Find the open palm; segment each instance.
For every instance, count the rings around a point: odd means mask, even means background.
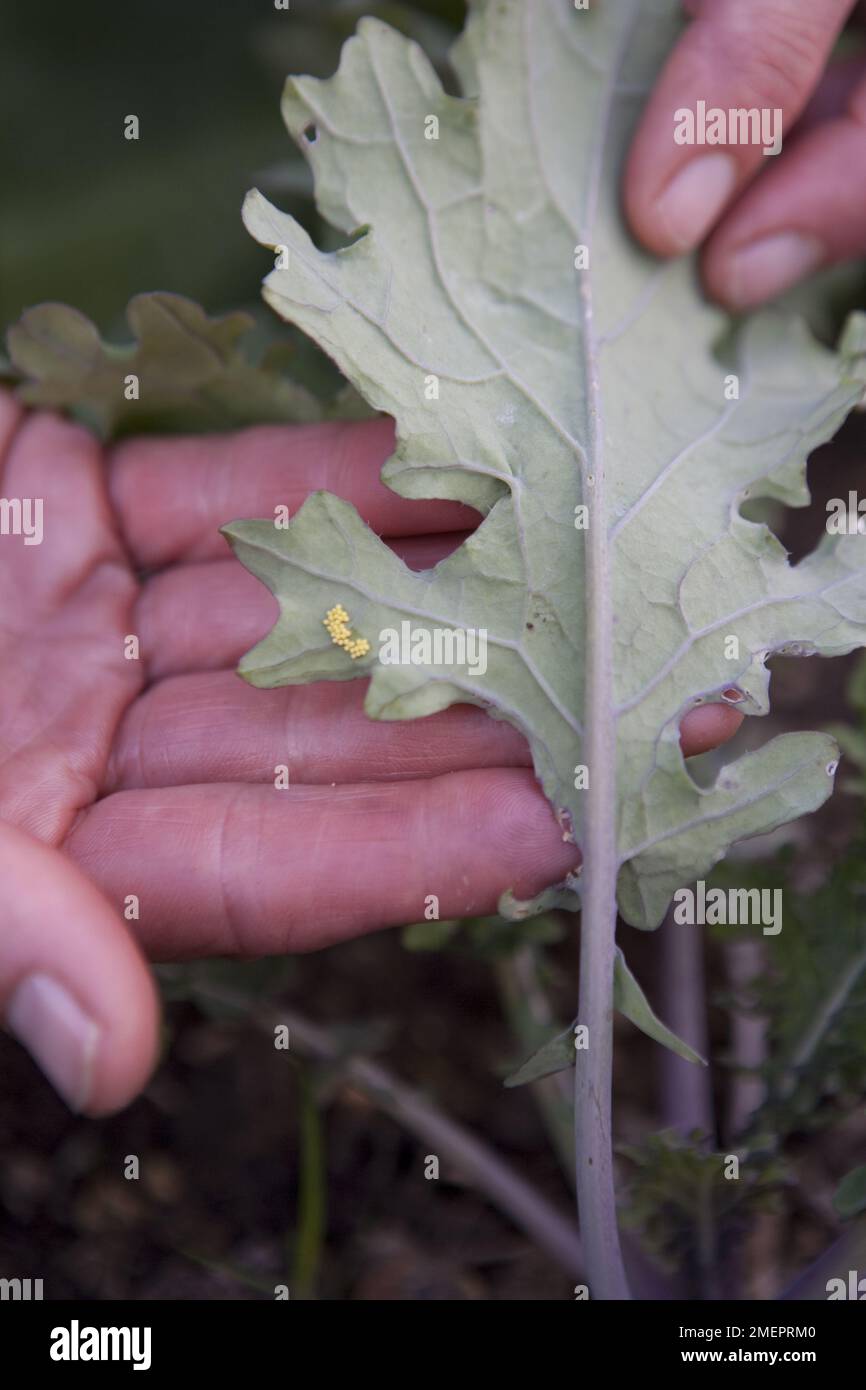
[[[575,859],[531,773],[526,744],[513,729],[466,705],[408,724],[376,724],[364,718],[362,681],[260,692],[245,685],[232,670],[239,656],[272,626],[274,600],[230,555],[217,527],[239,516],[269,516],[283,503],[293,512],[316,487],[338,492],[414,567],[430,567],[451,550],[478,518],[457,504],[406,502],[377,480],[393,439],[390,421],[307,427],[259,427],[232,436],[130,440],[106,454],[84,429],[47,414],[25,415],[9,395],[0,396],[0,486],[4,497],[43,501],[44,537],[38,546],[11,535],[0,537],[0,997],[6,1020],[72,1105],[98,1114],[126,1103],[149,1075],[156,1047],[156,999],[145,959],[312,949],[378,927],[416,920],[433,894],[443,917],[492,911],[505,888],[527,897],[565,873]],[[740,719],[727,705],[696,709],[682,731],[686,752],[697,752],[728,736]],[[278,767],[288,767],[289,789],[276,787]]]

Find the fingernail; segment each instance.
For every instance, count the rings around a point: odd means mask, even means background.
[[[81,1111],[87,1103],[91,1092],[99,1029],[64,987],[47,974],[31,974],[15,988],[6,1012],[6,1025],[23,1045],[73,1111]]]
[[[825,258],[824,248],[816,237],[797,232],[784,232],[765,237],[738,251],[732,258],[722,277],[727,299],[736,307],[745,309],[779,294],[821,265]]]
[[[658,200],[657,213],[667,232],[681,252],[696,246],[716,220],[737,182],[737,167],[731,156],[722,152],[693,159],[672,179]]]

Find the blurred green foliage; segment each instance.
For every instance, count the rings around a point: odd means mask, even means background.
[[[336,68],[341,44],[362,14],[377,14],[414,35],[440,60],[464,16],[461,0],[414,0],[410,3],[347,3],[343,0],[293,0],[289,11],[277,11],[271,0],[149,0],[145,6],[94,0],[83,6],[52,0],[4,0],[0,36],[0,99],[5,137],[0,153],[4,214],[0,224],[0,326],[14,322],[27,306],[56,299],[85,312],[110,337],[125,338],[124,309],[132,294],[152,290],[174,291],[196,299],[210,312],[256,304],[266,260],[241,226],[240,209],[245,190],[256,183],[308,225],[314,221],[305,169],[282,125],[278,103],[285,75],[302,70],[326,76]],[[124,117],[139,116],[140,140],[124,139]]]
[[[255,331],[253,316],[243,311],[209,317],[194,301],[162,291],[134,295],[125,312],[134,342],[120,345],[103,341],[92,321],[70,306],[48,302],[29,309],[6,333],[11,379],[19,380],[18,395],[26,404],[69,411],[105,439],[133,433],[219,430],[273,422],[305,423],[325,419],[360,419],[373,413],[317,347],[291,327],[266,347],[264,333]]]
[[[866,919],[862,910],[866,893],[866,839],[858,836],[818,885],[804,890],[798,881],[799,858],[791,845],[771,859],[748,864],[733,859],[713,872],[712,887],[782,890],[784,907],[783,930],[771,942],[764,971],[735,995],[720,994],[716,1002],[765,1021],[767,1056],[761,1071],[767,1094],[744,1137],[751,1149],[779,1149],[791,1135],[827,1127],[860,1103],[866,1093]],[[711,927],[716,939],[735,940],[754,934],[755,927]]]
[[[640,1232],[644,1244],[664,1269],[687,1273],[689,1286],[701,1289],[703,1297],[720,1297],[720,1289],[708,1287],[723,1266],[726,1247],[747,1229],[756,1211],[777,1209],[779,1192],[787,1179],[783,1164],[771,1156],[752,1158],[740,1168],[732,1169],[732,1155],[707,1149],[699,1132],[685,1137],[671,1130],[648,1136],[641,1145],[620,1145],[617,1151],[632,1164],[620,1217],[625,1228]]]
[[[418,922],[405,927],[402,936],[403,946],[412,951],[437,951],[447,947],[477,958],[493,960],[514,954],[529,946],[549,945],[564,940],[566,929],[562,921],[553,914],[545,913],[526,920],[512,921],[496,915],[452,920]]]
[[[817,882],[801,880],[803,858],[791,844],[769,859],[747,861],[733,856],[713,871],[712,887],[783,891],[783,929],[767,946],[764,972],[736,995],[719,994],[718,1002],[766,1021],[767,1057],[761,1070],[766,1089],[766,1100],[753,1118],[747,1138],[751,1148],[779,1148],[791,1134],[824,1128],[861,1103],[866,1091],[866,830],[862,820],[864,780],[866,769],[866,659],[856,665],[847,690],[852,723],[829,726],[843,752],[837,796],[845,792],[861,798],[859,831]],[[753,938],[754,926],[709,928],[718,941]]]

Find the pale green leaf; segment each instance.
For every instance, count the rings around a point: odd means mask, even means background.
[[[644,1033],[687,1061],[706,1065],[705,1059],[658,1019],[637,982],[629,969],[621,949],[617,948],[614,978],[614,1007]]]
[[[536,1050],[517,1070],[506,1078],[504,1085],[511,1088],[527,1084],[563,1070],[575,1064],[575,1035],[572,1025]]]
[[[705,1059],[658,1019],[648,1002],[640,986],[630,971],[621,950],[617,948],[615,961],[613,1002],[615,1008],[650,1038],[672,1051],[687,1061],[706,1065]],[[510,1087],[522,1085],[573,1066],[575,1062],[575,1035],[573,1026],[552,1038],[531,1055],[504,1083]]]
[[[835,430],[863,393],[864,319],[853,319],[837,353],[818,345],[792,313],[765,311],[736,328],[700,294],[694,264],[682,259],[659,263],[636,247],[620,216],[620,170],[637,114],[682,22],[680,0],[611,0],[580,12],[567,0],[477,0],[456,57],[465,97],[447,95],[422,50],[376,20],[362,20],[333,80],[291,79],[283,96],[285,122],[312,165],[319,211],[351,241],[338,252],[320,252],[300,225],[253,192],[245,204],[246,226],[263,245],[287,247],[288,265],[267,275],[265,300],[319,343],[372,406],[396,418],[397,448],[382,477],[406,498],[456,498],[486,517],[472,538],[429,573],[411,573],[343,501],[318,493],[281,532],[265,521],[240,521],[225,529],[240,558],[277,596],[281,614],[271,634],[242,660],[241,673],[256,686],[370,676],[366,712],[378,719],[415,718],[467,700],[511,721],[530,741],[536,773],[563,826],[585,850],[583,877],[606,881],[618,872],[619,909],[634,926],[658,926],[675,888],[705,873],[735,840],[769,830],[820,804],[831,791],[837,753],[825,734],[784,735],[725,767],[712,787],[697,786],[681,757],[678,724],[693,704],[733,698],[752,716],[768,712],[768,660],[774,653],[841,655],[866,641],[866,538],[829,536],[796,567],[771,532],[738,512],[747,496],[806,505],[805,459]],[[388,665],[379,660],[381,633],[407,622],[415,632],[474,628],[487,633],[487,669],[473,674],[464,662]],[[370,652],[355,659],[330,641],[322,619],[339,603]],[[590,765],[589,789],[574,789],[578,764]],[[574,527],[578,506],[589,508],[589,530]],[[576,247],[588,247],[588,269],[575,269]]]

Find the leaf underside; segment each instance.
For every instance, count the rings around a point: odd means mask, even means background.
[[[288,249],[288,264],[264,280],[265,301],[319,343],[372,407],[395,417],[398,446],[382,477],[402,497],[458,499],[483,513],[480,529],[434,570],[414,574],[339,498],[317,492],[281,532],[268,521],[240,520],[224,529],[242,562],[275,593],[281,612],[273,631],[242,660],[240,672],[258,687],[369,676],[366,711],[374,719],[409,719],[467,700],[509,720],[527,737],[544,793],[581,843],[587,793],[573,785],[588,737],[585,649],[593,615],[609,612],[601,649],[612,671],[616,727],[618,899],[623,918],[639,928],[657,927],[676,888],[708,871],[733,841],[771,829],[821,804],[831,791],[837,748],[823,733],[783,735],[726,766],[711,787],[697,787],[680,754],[678,724],[694,704],[732,698],[752,716],[768,712],[768,658],[775,653],[837,655],[866,641],[866,537],[826,536],[813,554],[794,567],[773,533],[739,514],[746,495],[806,505],[806,456],[834,432],[863,393],[864,320],[853,318],[836,353],[819,345],[790,313],[764,312],[735,327],[701,296],[690,260],[659,263],[636,247],[618,211],[621,165],[635,119],[681,24],[679,0],[611,0],[580,12],[567,0],[477,0],[455,56],[464,97],[447,95],[421,49],[376,20],[362,20],[332,80],[291,79],[282,102],[286,125],[311,162],[321,214],[352,241],[336,253],[319,252],[300,225],[253,191],[245,201],[245,224],[259,243]],[[461,665],[391,665],[379,661],[379,633],[407,621],[415,632],[443,628],[487,631],[487,670],[474,675]],[[587,584],[587,532],[574,523],[581,505],[609,536],[609,571]],[[328,638],[322,619],[338,603],[371,649],[354,660]],[[604,507],[594,505],[593,479],[604,455]],[[575,269],[577,247],[587,247],[588,269]]]

